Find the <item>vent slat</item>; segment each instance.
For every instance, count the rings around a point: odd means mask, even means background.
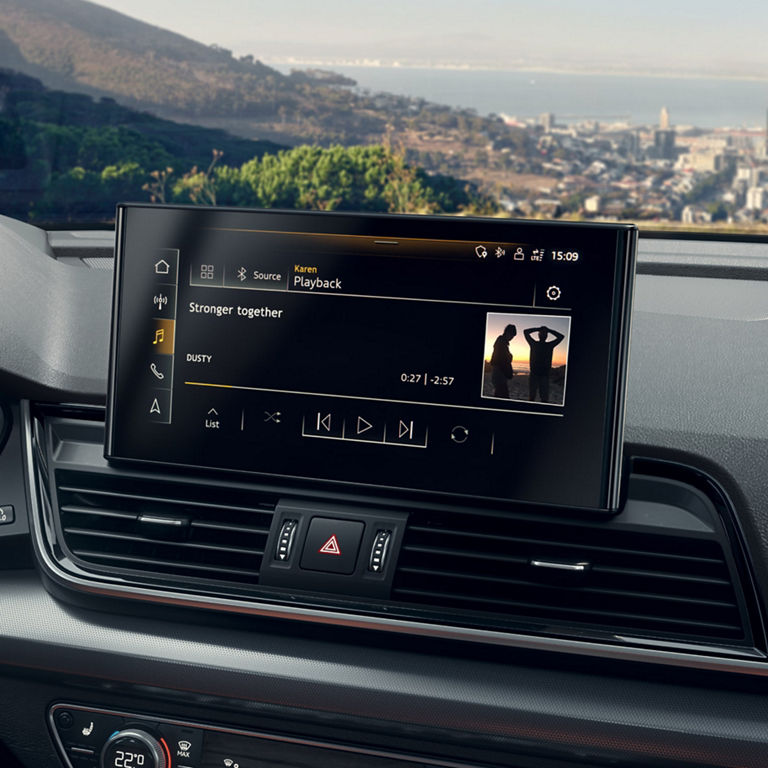
[[[193,528],[232,532],[236,533],[257,534],[267,536],[269,535],[269,527],[263,527],[209,522],[196,520],[191,522],[191,527]]]
[[[75,486],[60,486],[57,491],[88,496],[103,496],[133,502],[157,504],[162,506],[171,505],[206,508],[222,511],[228,511],[254,513],[263,513],[274,510],[274,504],[262,502],[262,508],[255,509],[251,507],[239,506],[194,500],[190,500],[170,497],[145,495],[129,492],[120,492],[97,489],[91,489]]]
[[[513,537],[497,534],[476,533],[471,531],[452,530],[441,528],[430,529],[425,526],[414,526],[410,529],[416,532],[431,532],[433,537],[438,535],[459,536],[464,540],[469,539],[478,539],[482,541],[497,541],[501,543],[512,543],[520,545],[546,546],[547,547],[577,549],[584,552],[610,552],[622,556],[628,556],[663,558],[668,558],[676,561],[705,563],[717,565],[723,565],[723,559],[700,556],[657,552],[646,550],[604,546],[581,542],[558,541],[551,539],[535,538],[520,536]],[[445,548],[448,552],[452,548]]]
[[[610,566],[600,565],[593,568],[594,572],[600,572],[608,574],[630,576],[642,578],[653,578],[683,581],[702,585],[703,586],[731,586],[730,580],[726,578],[717,578],[683,574],[669,573],[658,571],[643,570]]]
[[[648,578],[685,581],[697,584],[716,586],[730,586],[730,580],[708,576],[691,575],[654,570],[644,570],[599,564],[591,568],[595,572],[618,575],[629,575],[641,578]],[[478,552],[474,550],[462,551],[429,546],[408,545],[402,547],[402,553],[415,553],[427,555],[437,555],[452,559],[459,558],[474,560],[496,561],[503,563],[525,565],[529,563],[531,558],[520,556],[511,556],[485,552]]]
[[[101,552],[75,549],[72,553],[83,559],[113,562],[118,566],[122,563],[128,563],[136,565],[149,565],[156,568],[168,567],[168,563],[158,558],[142,557],[134,555],[112,554]],[[190,563],[183,563],[174,565],[190,570],[210,574],[215,573],[257,579],[259,574],[258,570],[252,570],[229,568],[207,564],[201,565]]]
[[[476,558],[495,561],[503,563],[524,564],[528,563],[530,559],[528,556],[522,556],[508,555],[487,551],[450,549],[442,547],[408,544],[402,546],[402,553],[414,553],[443,556],[447,558]]]
[[[560,613],[566,615],[578,614],[584,617],[590,617],[635,622],[640,621],[654,624],[681,627],[716,629],[728,632],[741,629],[739,623],[729,624],[713,622],[696,621],[682,618],[669,618],[639,614],[585,609],[570,607],[561,609],[548,607],[554,613]],[[513,606],[530,609],[530,603],[512,601],[505,599],[495,598],[479,595],[471,595],[463,598],[453,597],[453,603],[473,603],[478,602],[493,605]],[[412,595],[436,598],[445,598],[445,594],[438,591],[422,590],[410,588],[395,588],[395,595]],[[591,623],[604,623],[592,621]]]
[[[134,543],[143,543],[161,546],[193,550],[208,550],[218,552],[224,552],[232,554],[255,555],[263,556],[263,549],[260,550],[223,545],[219,546],[201,543],[172,541],[155,539],[140,535],[78,528],[64,528],[65,535],[84,536],[124,541]]]
[[[717,609],[725,608],[734,610],[735,604],[731,602],[701,598],[654,593],[596,587],[579,587],[579,593],[584,594],[590,594],[624,598],[651,598],[656,601],[675,603],[699,605]],[[458,574],[454,572],[405,566],[400,568],[400,572],[434,577],[466,580],[478,582],[491,582],[501,585],[512,587],[531,587],[531,580],[505,578],[474,574]],[[577,586],[583,574],[576,574],[573,578],[574,586]],[[538,589],[556,589],[558,588],[536,583]],[[570,593],[569,589],[560,589],[566,598]]]
[[[90,515],[100,517],[120,518],[126,520],[136,520],[139,516],[135,513],[125,512],[117,510],[112,510],[95,507],[86,507],[75,505],[64,505],[60,508],[62,513],[73,514]]]

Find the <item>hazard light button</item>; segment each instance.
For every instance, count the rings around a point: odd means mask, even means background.
[[[343,574],[351,574],[355,569],[364,527],[362,522],[319,517],[314,517],[311,521],[306,538],[301,561],[301,569]]]

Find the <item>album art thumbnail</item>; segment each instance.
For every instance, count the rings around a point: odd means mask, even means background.
[[[564,406],[571,317],[562,316],[510,313],[487,313],[486,324],[482,392],[483,398]]]

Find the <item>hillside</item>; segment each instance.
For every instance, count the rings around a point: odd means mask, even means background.
[[[141,188],[152,171],[171,167],[182,173],[196,166],[205,167],[210,163],[215,148],[226,163],[236,166],[269,153],[274,154],[284,147],[271,142],[250,140],[230,135],[223,131],[174,122],[125,107],[108,98],[96,100],[89,95],[46,89],[38,79],[0,68],[0,207],[3,213],[25,218],[39,210],[58,180],[78,167],[85,173],[102,173],[106,167],[124,175],[129,167],[134,186],[125,187],[120,191],[136,199],[147,198]],[[114,199],[98,209],[98,216],[110,215],[114,205]]]
[[[229,161],[239,163],[268,152],[276,152],[284,146],[266,141],[255,141],[231,135],[224,131],[171,121],[120,105],[107,96],[97,100],[88,95],[48,89],[37,79],[8,70],[0,69],[0,117],[6,124],[26,121],[39,125],[57,126],[61,129],[69,128],[96,129],[108,127],[119,128],[128,135],[135,134],[150,143],[156,144],[161,153],[166,153],[168,160],[174,159],[185,164],[201,164],[209,162],[212,148],[220,149]]]
[[[258,91],[269,91],[283,76],[258,62],[238,62],[227,52],[198,43],[171,32],[149,25],[85,0],[0,0],[0,27],[7,38],[0,66],[18,67],[20,57],[31,66],[46,85],[78,84],[95,92],[123,97],[144,105],[154,104],[190,112],[210,110],[223,96],[222,92],[236,94],[254,86]]]
[[[111,99],[47,89],[33,77],[0,69],[0,213],[47,224],[63,222],[107,222],[113,217],[115,204],[121,200],[340,210],[452,212],[493,208],[493,204],[460,179],[426,173],[423,169],[408,165],[401,154],[383,146],[319,148],[304,145],[287,151],[276,144],[233,137],[222,131],[169,121],[122,106]]]
[[[303,125],[303,133],[314,133],[321,141],[324,134],[343,129],[357,134],[382,133],[385,121],[367,110],[365,101],[347,90],[327,85],[316,78],[286,76],[250,57],[234,58],[230,51],[200,43],[83,0],[0,0],[0,65],[38,77],[47,86],[113,97],[122,103],[176,119],[240,119],[239,132],[252,138],[258,135],[252,124],[266,122],[270,134],[276,133],[272,125],[285,126],[287,135],[295,133],[291,126]]]
[[[353,146],[385,143],[404,151],[409,162],[430,172],[468,179],[493,195],[504,189],[551,187],[552,180],[543,176],[536,142],[538,137],[525,130],[507,126],[500,118],[388,93],[369,94],[353,88],[350,81],[333,73],[310,70],[286,76],[248,56],[236,58],[228,50],[205,45],[84,0],[0,0],[0,65],[37,77],[49,88],[110,98],[121,104],[171,120],[226,130],[229,134],[294,146],[304,144]]]

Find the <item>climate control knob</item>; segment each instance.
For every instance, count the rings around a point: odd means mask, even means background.
[[[145,731],[137,729],[127,729],[115,733],[108,739],[101,753],[101,768],[170,768],[166,752],[158,739]]]

